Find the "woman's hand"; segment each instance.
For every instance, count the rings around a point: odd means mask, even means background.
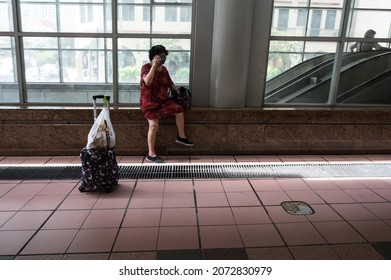
[[[161,57],[157,55],[153,58],[152,62],[152,66],[157,67],[161,65]]]

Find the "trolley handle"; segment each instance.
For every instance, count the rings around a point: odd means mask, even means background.
[[[100,99],[104,99],[106,96],[106,98],[109,102],[110,98],[110,96],[100,95],[95,95],[94,97],[93,95],[93,100]]]

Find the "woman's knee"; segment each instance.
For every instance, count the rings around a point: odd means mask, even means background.
[[[149,121],[149,130],[153,131],[157,131],[159,127],[159,123],[156,121]]]

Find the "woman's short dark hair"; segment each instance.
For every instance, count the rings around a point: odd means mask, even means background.
[[[163,45],[156,45],[152,47],[149,51],[149,58],[151,62],[156,55],[159,55],[163,53],[167,56],[168,55],[168,51],[166,49]]]

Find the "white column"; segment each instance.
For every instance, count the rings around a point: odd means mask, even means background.
[[[226,108],[233,108],[244,107],[246,103],[246,94],[250,53],[254,0],[215,0],[213,37],[212,52],[210,90],[210,105],[215,107]]]

